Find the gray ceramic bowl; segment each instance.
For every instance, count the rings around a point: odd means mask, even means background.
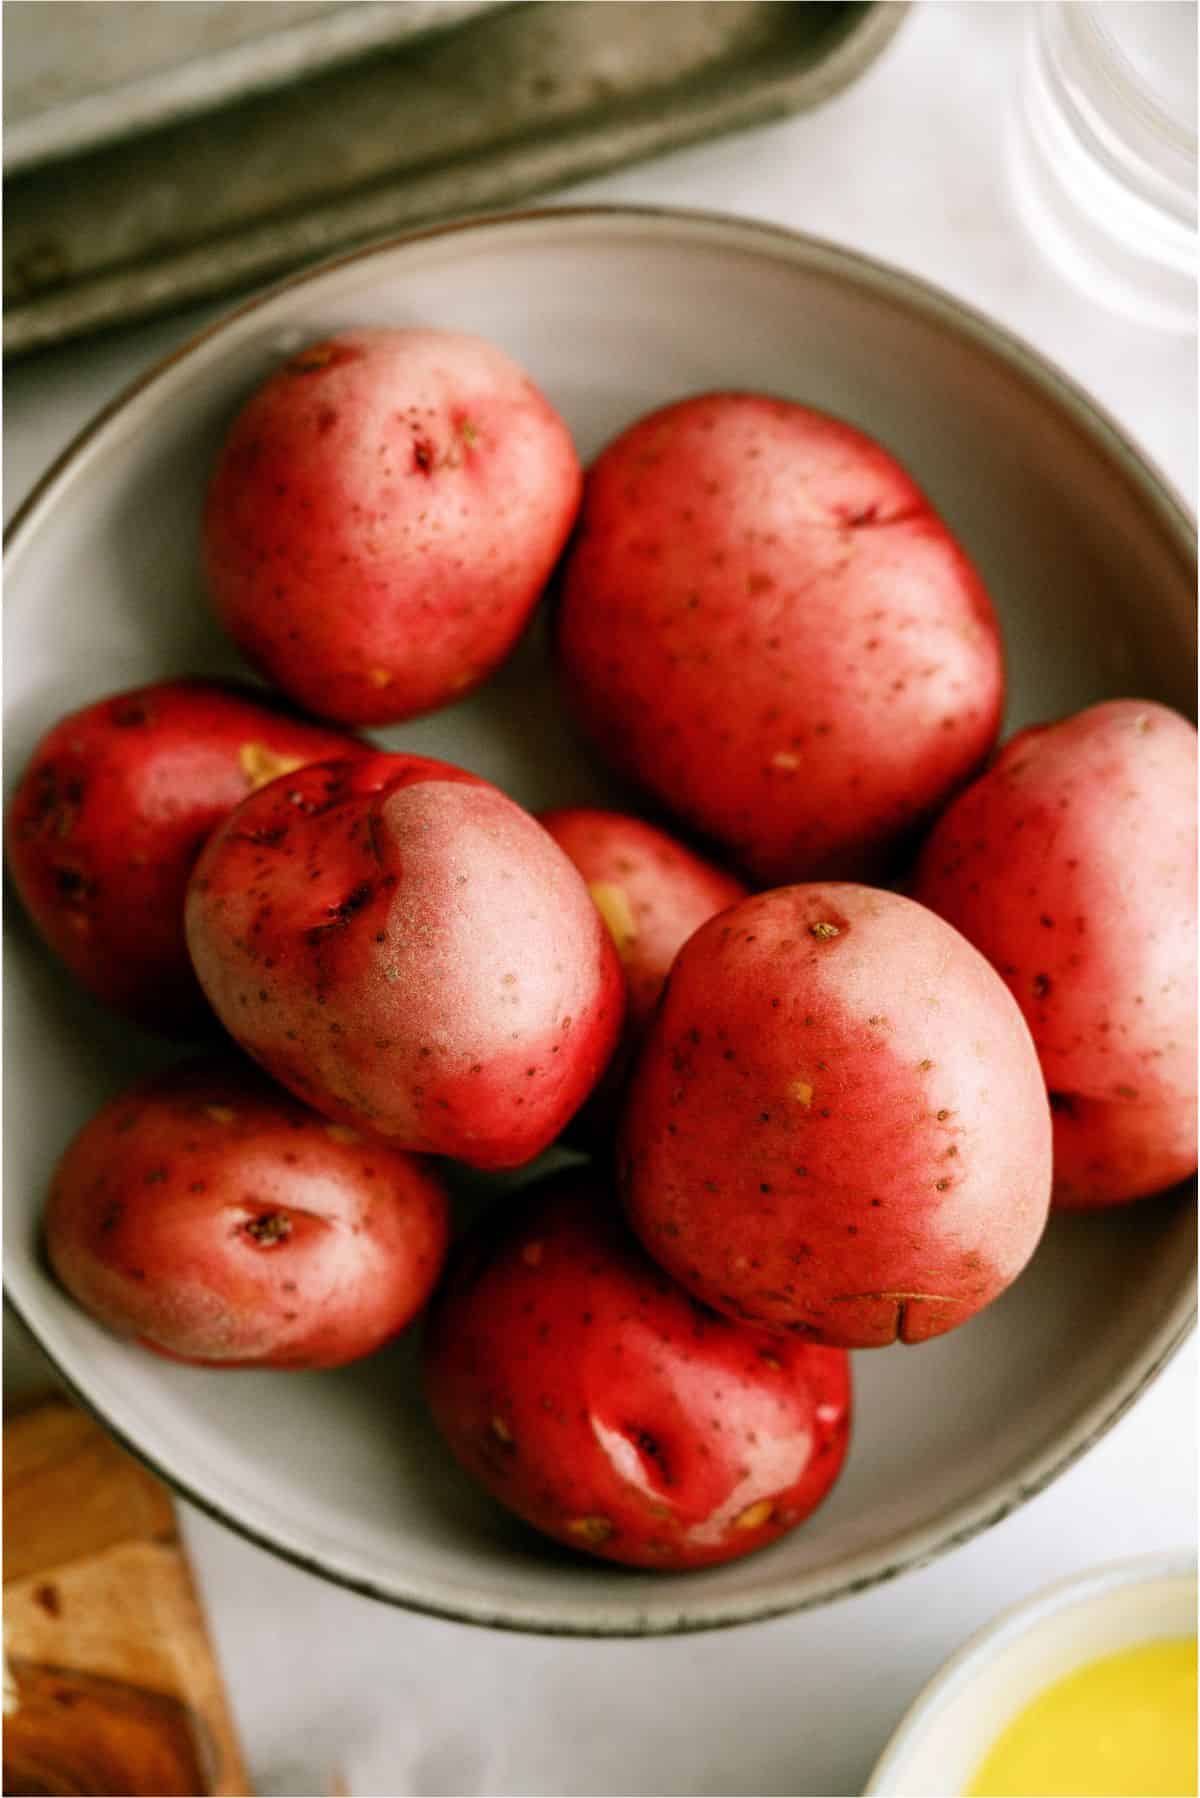
[[[979,563],[1002,615],[1011,663],[1009,728],[1121,693],[1191,705],[1195,571],[1192,524],[1163,482],[1107,419],[1032,352],[946,297],[885,267],[789,233],[705,215],[591,209],[537,213],[447,228],[352,256],[272,291],[195,341],[110,408],[50,473],[13,525],[7,566],[8,780],[15,780],[37,735],[64,709],[135,681],[235,665],[205,609],[197,568],[197,521],[206,471],[234,407],[279,357],[311,338],[352,324],[430,323],[487,334],[524,362],[566,416],[586,457],[641,411],[714,386],[768,389],[840,413],[879,437],[914,471]],[[811,1522],[765,1553],[720,1570],[660,1578],[592,1565],[545,1546],[475,1492],[445,1456],[420,1407],[408,1343],[335,1375],[220,1374],[167,1365],[102,1333],[55,1289],[38,1256],[38,1216],[50,1169],[67,1136],[133,1073],[170,1058],[73,993],[15,914],[8,949],[5,1257],[10,1298],[70,1381],[111,1427],[189,1498],[265,1546],[337,1581],[411,1607],[504,1627],[592,1634],[663,1632],[734,1623],[828,1600],[922,1563],[1005,1515],[1072,1462],[1136,1399],[1190,1329],[1194,1299],[1194,1205],[1184,1192],[1106,1216],[1056,1219],[1031,1267],[1004,1299],[958,1332],[927,1346],[857,1356],[857,1433],[843,1481]],[[467,763],[533,806],[605,797],[605,783],[568,734],[536,635],[481,695],[384,740]]]

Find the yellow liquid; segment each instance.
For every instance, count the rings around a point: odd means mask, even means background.
[[[1197,1646],[1195,1637],[1157,1640],[1091,1662],[1045,1689],[1002,1731],[968,1787],[968,1798],[1178,1798],[1193,1798],[1197,1791]]]

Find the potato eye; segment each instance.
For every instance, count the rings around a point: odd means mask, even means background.
[[[292,1225],[290,1218],[280,1211],[263,1213],[245,1222],[241,1227],[257,1243],[263,1246],[272,1246],[287,1239],[291,1235]]]

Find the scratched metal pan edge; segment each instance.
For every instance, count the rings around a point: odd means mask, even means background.
[[[234,106],[224,107],[56,165],[13,175],[5,185],[4,352],[13,356],[200,300],[232,294],[341,249],[427,223],[508,205],[566,183],[817,104],[858,77],[891,41],[908,9],[900,0],[861,0],[781,5],[768,0],[684,0],[671,6],[579,0],[570,6],[529,4],[491,9],[465,24]]]
[[[1195,524],[1166,483],[1117,425],[1033,350],[947,295],[889,267],[795,233],[718,216],[645,208],[572,208],[520,214],[421,232],[295,277],[216,324],[136,383],[56,463],[13,522],[6,555],[7,759],[11,782],[48,717],[99,692],[185,668],[226,671],[230,650],[205,618],[194,575],[196,524],[207,462],[231,409],[270,363],[305,339],[351,323],[431,321],[490,334],[519,357],[563,410],[586,457],[627,418],[681,392],[726,385],[772,388],[839,412],[877,434],[906,460],[979,561],[1005,624],[1012,670],[1008,730],[1118,691],[1140,691],[1189,709],[1194,698]],[[1030,1269],[994,1307],[938,1343],[856,1356],[857,1432],[844,1478],[807,1525],[763,1554],[712,1572],[660,1578],[576,1562],[506,1520],[448,1464],[414,1395],[411,1341],[335,1375],[221,1375],[162,1364],[100,1332],[59,1294],[38,1256],[37,1217],[49,1169],[67,1132],[131,1075],[165,1058],[70,990],[9,910],[5,1275],[10,1300],[84,1402],[184,1496],[262,1546],[336,1582],[402,1606],[497,1628],[582,1635],[657,1635],[737,1624],[834,1601],[923,1565],[1003,1519],[1083,1456],[1144,1393],[1192,1329],[1196,1281],[1194,1187],[1105,1216],[1057,1218]],[[606,791],[557,713],[537,636],[481,695],[383,740],[478,767],[531,806],[604,800]],[[531,734],[514,762],[513,718]]]

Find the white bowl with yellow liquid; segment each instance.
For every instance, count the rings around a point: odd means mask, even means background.
[[[956,1798],[976,1792],[1018,1798],[1050,1792],[1051,1785],[1004,1784],[1005,1767],[1013,1769],[1031,1737],[1078,1766],[1076,1755],[1096,1751],[1096,1739],[1079,1740],[1081,1714],[1102,1715],[1107,1742],[1099,1746],[1119,1778],[1120,1761],[1136,1754],[1139,1736],[1149,1739],[1183,1771],[1181,1781],[1101,1786],[1088,1768],[1078,1783],[1053,1789],[1087,1793],[1144,1791],[1156,1798],[1195,1790],[1195,1645],[1197,1621],[1196,1559],[1180,1553],[1125,1560],[1061,1581],[1008,1610],[968,1642],[928,1684],[905,1715],[873,1773],[864,1798]],[[1177,1719],[1173,1740],[1162,1722],[1165,1710]]]

